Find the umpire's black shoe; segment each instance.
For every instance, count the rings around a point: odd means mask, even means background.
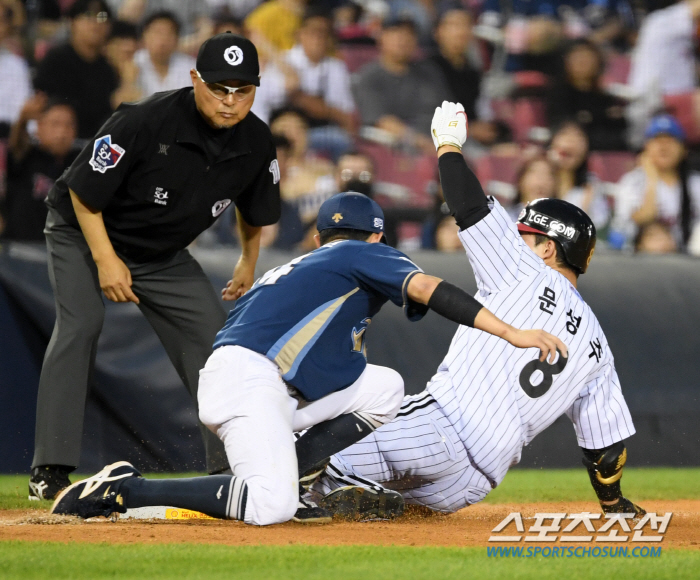
[[[615,513],[634,514],[633,522],[642,518],[647,513],[644,509],[622,496],[618,501],[618,502],[612,505],[607,505],[601,504],[601,507],[604,513]]]
[[[64,466],[52,465],[45,466],[39,466],[32,469],[29,482],[29,500],[53,500],[64,489],[71,485],[68,475],[74,468]]]
[[[107,517],[113,513],[125,513],[127,508],[119,491],[122,482],[128,478],[142,476],[129,462],[118,462],[107,466],[95,475],[89,478],[73,484],[58,495],[49,513],[64,515],[74,515],[86,518],[101,516]]]
[[[404,510],[404,501],[402,495],[395,491],[386,489],[373,489],[357,486],[345,486],[334,490],[323,497],[318,505],[330,511],[333,515],[348,519],[360,520],[375,519],[391,519],[402,515]]]

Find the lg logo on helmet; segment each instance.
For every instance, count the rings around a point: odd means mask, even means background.
[[[576,229],[550,217],[530,209],[529,212],[528,221],[534,224],[538,224],[573,241],[574,241],[579,237]]]
[[[224,57],[228,64],[232,66],[236,66],[240,65],[243,61],[243,53],[242,49],[237,46],[231,46],[224,51]]]

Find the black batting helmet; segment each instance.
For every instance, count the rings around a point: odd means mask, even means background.
[[[592,257],[596,241],[596,228],[587,214],[575,205],[559,199],[551,198],[541,198],[528,203],[521,212],[517,222],[519,232],[544,235],[560,243],[567,263],[571,268],[580,274],[585,273]]]

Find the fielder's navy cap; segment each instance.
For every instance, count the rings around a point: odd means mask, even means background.
[[[251,41],[239,35],[227,32],[213,36],[205,41],[200,48],[196,63],[196,68],[205,82],[212,83],[218,83],[231,80],[239,80],[247,82],[256,86],[260,85],[260,73],[257,49]]]
[[[329,229],[352,229],[374,233],[384,233],[384,215],[382,209],[376,202],[365,195],[357,192],[349,191],[334,195],[322,204],[317,217],[317,228],[319,232]]]
[[[662,134],[669,135],[682,142],[685,142],[685,133],[676,118],[668,114],[664,114],[653,117],[646,129],[644,136],[645,140],[650,139]]]

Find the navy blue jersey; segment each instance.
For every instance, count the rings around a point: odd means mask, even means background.
[[[365,332],[372,318],[387,300],[404,307],[409,320],[421,319],[428,307],[409,302],[406,292],[409,279],[421,270],[404,254],[384,244],[339,239],[264,274],[243,297],[239,299],[215,341],[214,349],[225,345],[239,345],[264,355],[280,367],[283,379],[295,387],[309,400],[315,400],[348,386],[357,380],[366,367]]]

